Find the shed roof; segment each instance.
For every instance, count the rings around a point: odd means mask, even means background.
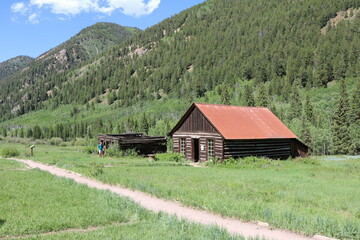
[[[204,116],[225,139],[267,139],[290,138],[297,138],[297,136],[288,129],[268,108],[260,107],[249,107],[235,106],[211,104],[194,103],[171,132],[170,133],[171,136],[182,124],[196,106]]]

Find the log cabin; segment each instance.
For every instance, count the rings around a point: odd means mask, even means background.
[[[296,137],[268,108],[260,107],[249,107],[209,104],[194,103],[187,111],[171,131],[168,135],[173,138],[173,151],[183,153],[188,160],[204,162],[212,158],[216,158],[220,160],[227,158],[238,158],[250,156],[266,157],[276,159],[286,159],[289,157],[307,157],[309,148]]]
[[[166,152],[167,148],[167,141],[165,136],[149,136],[142,133],[130,133],[126,134],[98,134],[98,142],[102,144],[107,150],[111,143],[119,147],[119,149],[124,151],[131,149],[135,150],[139,155],[146,155]]]

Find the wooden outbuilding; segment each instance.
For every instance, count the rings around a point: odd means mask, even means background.
[[[166,152],[167,148],[167,142],[166,137],[162,136],[152,137],[154,136],[148,136],[144,134],[140,133],[132,133],[128,134],[98,134],[98,142],[102,144],[106,149],[112,144],[119,146],[119,149],[124,150],[133,149],[137,151],[139,155],[146,155]]]
[[[223,105],[194,103],[171,131],[169,134],[173,140],[173,151],[183,153],[188,160],[204,162],[212,158],[222,159],[231,157],[236,158],[251,156],[267,157],[277,159],[285,159],[289,157],[307,157],[309,148],[298,139],[268,108],[260,107],[247,107]]]

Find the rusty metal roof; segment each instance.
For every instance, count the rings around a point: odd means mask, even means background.
[[[192,107],[196,106],[225,139],[265,139],[288,138],[297,138],[297,136],[288,129],[268,108],[260,107],[247,107],[223,105],[195,103]]]

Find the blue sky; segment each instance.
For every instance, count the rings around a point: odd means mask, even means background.
[[[145,29],[173,15],[204,1],[205,0],[5,0],[0,3],[0,30],[1,34],[0,41],[0,63],[14,57],[21,55],[36,57],[67,40],[84,28],[99,22],[113,22],[124,26],[137,27],[141,29]]]

